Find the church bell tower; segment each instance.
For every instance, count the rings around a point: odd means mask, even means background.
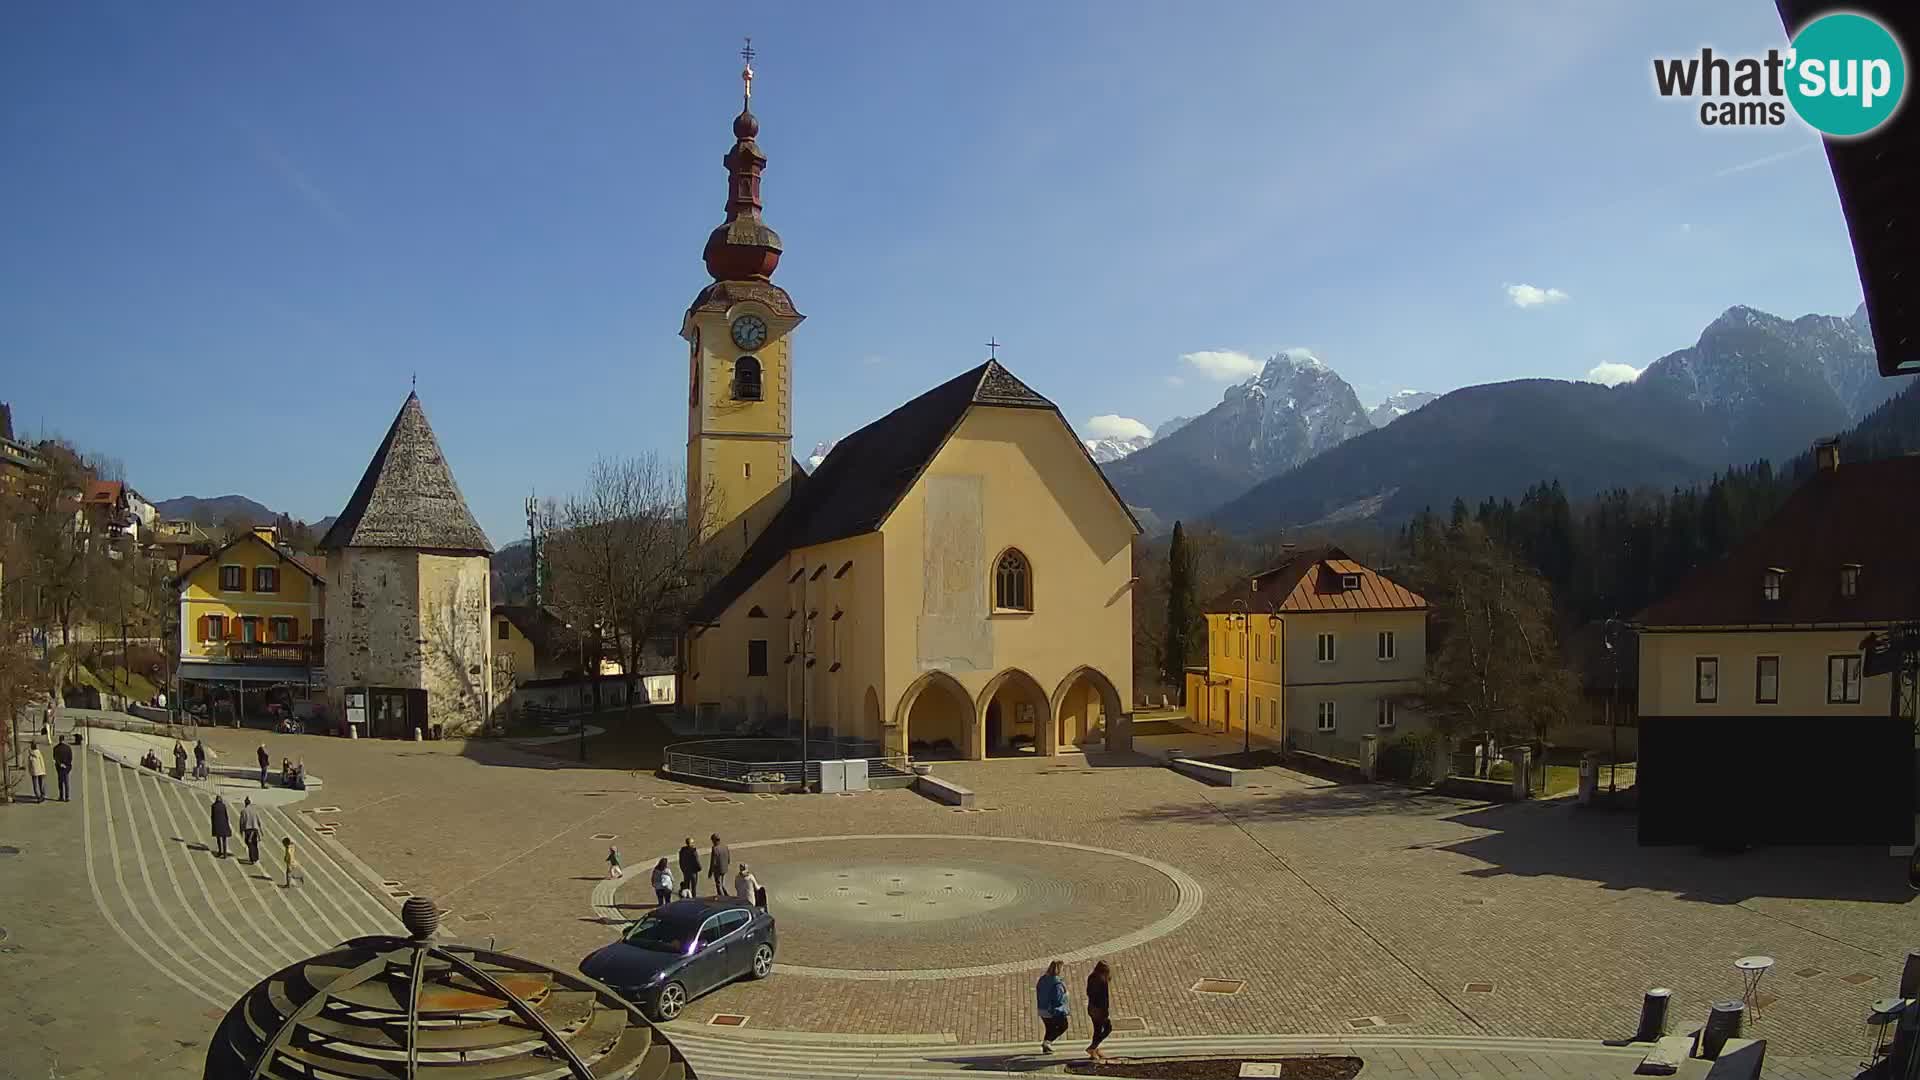
[[[743,552],[785,503],[793,483],[792,432],[792,332],[803,319],[784,290],[770,280],[782,254],[780,236],[762,220],[761,175],[767,161],[757,144],[758,122],[751,111],[752,47],[743,48],[743,108],[732,124],[735,142],[723,160],[729,176],[725,221],[710,234],[702,257],[713,282],[702,289],[686,313],[681,334],[690,347],[687,471],[689,517],[703,538]]]

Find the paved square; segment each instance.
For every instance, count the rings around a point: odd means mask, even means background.
[[[1422,1073],[1417,1053],[1583,1054],[1605,1076],[1628,1054],[1597,1043],[1631,1033],[1645,988],[1672,987],[1675,1024],[1702,1019],[1710,1002],[1740,995],[1739,956],[1774,955],[1785,973],[1754,1032],[1769,1040],[1769,1075],[1848,1075],[1842,1060],[1859,1054],[1867,1004],[1892,992],[1905,951],[1919,939],[1903,863],[1873,850],[1762,850],[1729,859],[1635,845],[1631,820],[1553,803],[1490,807],[1383,786],[1341,786],[1279,769],[1263,770],[1259,790],[1208,788],[1136,756],[1091,756],[1083,769],[1015,759],[938,766],[999,812],[960,815],[907,791],[717,802],[646,773],[593,767],[497,743],[400,744],[313,738],[268,739],[322,778],[337,836],[315,836],[313,815],[276,811],[323,888],[256,894],[192,848],[203,807],[138,772],[103,770],[91,834],[95,873],[123,878],[129,902],[103,901],[120,919],[153,918],[155,939],[182,942],[177,977],[215,1001],[296,953],[389,925],[404,895],[427,896],[449,912],[447,931],[569,969],[653,901],[643,870],[691,837],[706,858],[707,835],[718,832],[769,891],[787,971],[695,1000],[672,1035],[721,1062],[746,1040],[862,1037],[989,1047],[1037,1042],[1031,984],[1049,958],[1067,959],[1078,1032],[1085,1031],[1081,984],[1094,957],[1114,964],[1114,1010],[1130,1021],[1111,1049],[1200,1045],[1394,1047],[1413,1075],[1446,1075],[1443,1062]],[[197,927],[170,896],[213,886],[219,903]],[[207,741],[226,756],[251,754],[257,733],[211,732]],[[617,836],[627,878],[606,877],[606,834]],[[15,836],[33,807],[7,807],[0,842]],[[214,917],[229,918],[252,940],[223,941]],[[737,1034],[716,1016],[751,1017]]]

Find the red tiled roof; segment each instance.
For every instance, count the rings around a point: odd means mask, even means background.
[[[180,560],[177,575],[182,580],[196,568],[207,561],[212,556],[196,554],[186,556]]]
[[[1634,621],[1649,627],[1853,624],[1920,618],[1920,549],[1907,525],[1920,498],[1920,455],[1841,465],[1836,471],[1817,472],[1792,494],[1780,510],[1725,559],[1691,574],[1674,592],[1648,607]],[[1850,563],[1860,565],[1856,596],[1841,596],[1841,569]],[[1770,568],[1783,569],[1779,600],[1766,600],[1762,581]]]
[[[95,480],[88,482],[84,498],[84,502],[93,503],[117,504],[122,500],[124,485],[120,482]]]
[[[1269,607],[1278,612],[1426,610],[1428,604],[1423,598],[1383,575],[1351,559],[1338,547],[1327,546],[1303,549],[1278,566],[1255,575],[1251,581],[1238,582],[1205,605],[1206,613],[1231,612],[1235,601],[1245,601],[1249,610],[1260,611]],[[1341,577],[1356,574],[1360,579],[1357,589],[1343,589]]]

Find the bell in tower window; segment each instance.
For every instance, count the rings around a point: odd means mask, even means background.
[[[733,396],[736,400],[757,401],[762,399],[762,373],[760,361],[752,356],[742,356],[734,363]]]

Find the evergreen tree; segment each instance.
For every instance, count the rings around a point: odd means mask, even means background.
[[[1184,693],[1185,673],[1197,616],[1193,562],[1182,523],[1176,521],[1169,545],[1168,593],[1166,618],[1167,622],[1161,661],[1162,674],[1166,684]]]

